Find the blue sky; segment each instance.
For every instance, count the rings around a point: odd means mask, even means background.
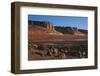
[[[63,26],[67,27],[65,26],[77,27],[81,29],[89,29],[87,28],[88,24],[88,17],[82,17],[68,16],[57,16],[43,15],[28,15],[28,20],[39,21],[47,21],[52,22],[54,26]]]

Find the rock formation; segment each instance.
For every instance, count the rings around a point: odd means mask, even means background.
[[[73,34],[79,34],[81,32],[79,32],[77,27],[69,27],[69,29],[66,29],[68,33]]]
[[[67,27],[55,26],[55,30],[56,30],[64,34],[68,34],[79,35],[83,35],[87,34],[87,30],[81,29],[76,28],[78,27]]]
[[[41,30],[44,30],[44,32],[48,33],[49,34],[53,35],[54,33],[55,35],[58,34],[58,35],[63,35],[63,34],[84,35],[87,34],[87,31],[86,30],[81,30],[81,29],[80,30],[77,27],[62,27],[62,26],[55,26],[50,22],[49,21],[28,21],[29,25],[31,25],[31,27],[34,27],[35,28],[34,26],[37,26],[39,28],[38,30],[41,29]],[[40,28],[39,28],[40,27]],[[42,31],[43,32],[43,31]]]
[[[36,25],[44,27],[51,31],[54,31],[55,30],[53,24],[47,21],[29,21],[29,24],[32,25]]]
[[[52,23],[48,21],[31,21],[27,22],[30,23],[28,24],[34,27],[35,25],[38,26],[42,27],[46,29],[45,32],[48,32],[46,33],[53,35],[51,34],[56,34],[63,35],[63,34],[55,30],[55,29]]]

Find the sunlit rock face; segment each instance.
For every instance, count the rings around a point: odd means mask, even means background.
[[[41,27],[45,29],[45,31],[43,32],[45,32],[52,35],[52,34],[56,34],[63,35],[63,34],[55,30],[55,29],[52,23],[48,21],[29,21],[28,24],[29,22],[29,26],[30,24],[32,28],[32,25],[34,28],[35,25]]]
[[[83,36],[87,34],[87,31],[85,30],[79,29],[76,27],[69,27],[71,26],[67,27],[57,26],[52,25],[54,24],[48,21],[28,21],[29,26],[30,24],[29,29],[30,29],[34,30],[31,28],[36,28],[36,29],[39,33],[39,30],[42,34],[44,32],[49,34],[52,35],[61,35],[68,34],[75,35],[79,35]]]
[[[67,30],[67,33],[77,35],[85,35],[79,31],[77,27],[69,27],[65,30]]]
[[[73,34],[78,33],[78,29],[75,27],[68,27],[66,30],[69,34]]]
[[[54,29],[53,24],[47,21],[29,21],[29,24],[32,25],[36,25],[44,27],[51,31],[55,30]]]

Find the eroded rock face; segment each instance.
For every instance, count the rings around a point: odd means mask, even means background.
[[[66,27],[54,26],[51,22],[47,21],[28,21],[29,25],[32,25],[28,27],[30,27],[30,30],[32,26],[33,27],[35,28],[38,27],[38,31],[41,31],[42,30],[43,33],[43,30],[46,34],[47,33],[51,35],[55,35],[53,34],[58,35],[68,34],[79,35],[86,35],[84,33],[80,32],[78,28],[76,27]],[[35,25],[36,27],[33,26]],[[40,28],[41,28],[41,29],[40,29]]]
[[[63,35],[63,33],[56,31],[54,26],[51,22],[47,21],[30,21],[28,22],[30,26],[31,24],[30,30],[33,25],[33,28],[35,24],[38,28],[38,26],[43,28],[41,28],[42,31],[44,27],[45,29],[44,28],[45,31],[43,32],[50,34],[51,35],[55,35],[53,34],[58,35]]]
[[[78,33],[78,29],[75,27],[69,27],[67,30],[68,33],[73,34]]]
[[[47,21],[29,21],[29,24],[32,25],[36,25],[44,27],[51,31],[55,30],[53,24]]]
[[[79,31],[77,27],[69,27],[67,30],[66,28],[67,32],[67,33],[75,35],[81,35],[81,36],[85,35],[85,34]]]

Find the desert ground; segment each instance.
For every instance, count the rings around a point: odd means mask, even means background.
[[[72,59],[83,58],[87,58],[88,56],[88,51],[87,38],[87,34],[88,34],[86,30],[84,33],[84,30],[80,31],[79,30],[78,28],[74,27],[70,27],[64,28],[66,27],[61,28],[59,27],[55,27],[52,23],[48,22],[44,21],[46,22],[33,21],[29,21],[28,28],[28,60],[41,60],[58,59]]]

